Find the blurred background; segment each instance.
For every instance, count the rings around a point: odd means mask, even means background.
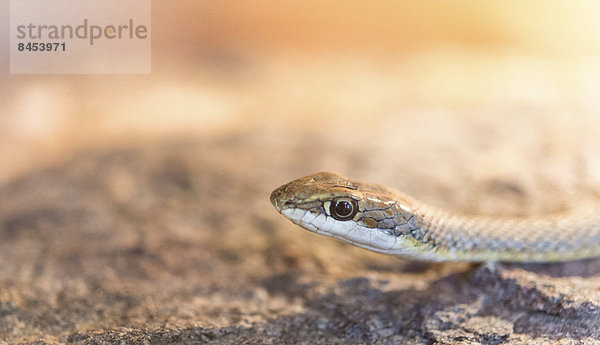
[[[245,126],[281,125],[287,128],[317,128],[348,126],[354,129],[417,109],[438,110],[448,116],[460,117],[463,112],[475,109],[484,118],[486,109],[505,109],[524,106],[541,113],[552,108],[559,128],[579,114],[597,114],[600,106],[597,100],[600,88],[600,4],[595,1],[530,1],[475,2],[471,1],[386,1],[369,4],[359,1],[317,1],[287,2],[268,0],[257,3],[253,1],[153,1],[152,6],[152,74],[147,76],[115,75],[8,75],[8,27],[1,31],[0,118],[0,181],[5,181],[16,174],[89,148],[116,146],[180,136],[202,136]],[[1,22],[9,22],[9,0],[2,0]]]

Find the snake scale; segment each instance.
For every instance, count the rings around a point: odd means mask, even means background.
[[[600,256],[600,208],[596,204],[563,213],[539,217],[522,218],[475,216],[456,214],[427,205],[409,196],[384,186],[352,180],[335,173],[321,172],[294,180],[274,190],[270,199],[277,211],[301,227],[321,235],[330,236],[369,250],[433,261],[499,261],[550,262],[567,261]]]

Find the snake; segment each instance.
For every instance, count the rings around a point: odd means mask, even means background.
[[[320,172],[291,181],[271,192],[270,200],[277,211],[294,223],[317,234],[333,237],[356,246],[377,252],[430,261],[513,262],[559,262],[590,258],[600,256],[600,207],[594,203],[562,212],[530,217],[512,217],[459,214],[426,204],[408,195],[381,185],[353,180],[332,172]]]

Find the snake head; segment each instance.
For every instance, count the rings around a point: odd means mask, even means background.
[[[417,228],[410,222],[414,222],[413,211],[407,198],[399,198],[399,193],[388,189],[379,185],[355,181],[338,174],[327,172],[319,172],[290,182],[278,188],[272,192],[270,199],[276,210],[294,223],[317,234],[334,237],[361,247],[380,252],[393,253],[400,253],[404,247],[405,239],[409,240],[411,231]]]

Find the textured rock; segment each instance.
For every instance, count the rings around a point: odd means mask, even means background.
[[[446,165],[443,171],[428,163],[445,156],[447,151],[422,146],[419,152],[407,152],[400,158],[388,147],[377,157],[371,152],[390,143],[385,137],[368,142],[369,132],[349,143],[343,131],[333,135],[324,130],[307,133],[259,126],[228,135],[103,152],[86,152],[54,166],[23,175],[2,185],[0,194],[0,343],[54,344],[59,343],[94,344],[126,342],[136,344],[203,343],[226,344],[283,343],[314,344],[489,344],[600,343],[600,260],[544,265],[433,263],[417,262],[376,254],[302,231],[275,213],[268,201],[269,191],[290,179],[320,170],[335,170],[350,176],[395,185],[429,201],[458,211],[510,214],[542,212],[565,206],[559,203],[545,204],[534,192],[538,190],[550,199],[562,194],[551,182],[525,183],[481,170],[470,170],[460,164]],[[393,139],[392,145],[402,147],[418,138],[417,133]],[[543,158],[525,163],[522,169],[548,165]],[[455,136],[471,132],[466,125]],[[479,158],[477,150],[464,159]],[[533,205],[523,212],[519,205]],[[489,200],[505,201],[499,206]]]

